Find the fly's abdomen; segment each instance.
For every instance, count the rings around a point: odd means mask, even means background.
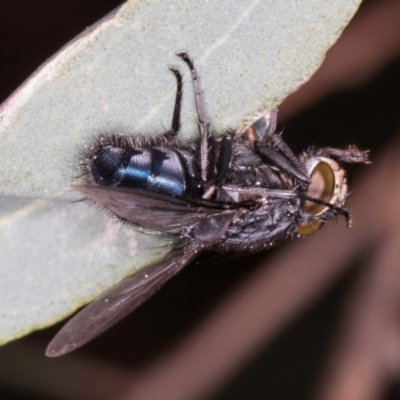
[[[89,164],[89,169],[95,184],[102,186],[126,187],[146,190],[176,196],[192,197],[197,195],[196,165],[191,154],[177,148],[164,148],[152,147],[136,149],[126,149],[111,146],[109,147],[104,147]]]

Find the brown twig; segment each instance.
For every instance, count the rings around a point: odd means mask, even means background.
[[[281,122],[285,120],[314,103],[339,90],[351,89],[368,81],[400,53],[400,2],[393,0],[385,0],[367,5],[364,10],[360,10],[345,30],[336,44],[329,50],[323,63],[309,81],[286,99],[280,106],[280,112]]]
[[[367,264],[363,275],[355,291],[348,307],[341,334],[333,352],[330,364],[325,373],[318,398],[322,400],[372,400],[381,398],[387,384],[398,374],[400,366],[400,326],[399,322],[400,300],[400,254],[399,249],[400,227],[400,221],[396,220],[394,227],[384,234],[373,251],[373,255]]]

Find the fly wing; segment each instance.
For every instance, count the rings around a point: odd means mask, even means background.
[[[143,303],[151,296],[165,283],[173,276],[177,273],[195,257],[195,253],[185,254],[180,250],[175,250],[170,253],[162,260],[140,270],[132,275],[127,277],[107,290],[70,320],[58,333],[49,344],[46,350],[46,355],[50,357],[56,357],[67,353],[85,344],[105,331],[122,319]]]
[[[161,231],[165,231],[195,223],[202,219],[212,215],[218,214],[221,210],[222,206],[215,202],[200,201],[193,199],[183,199],[168,195],[143,190],[105,186],[73,185],[72,188],[81,192],[95,202],[110,209],[113,213],[120,217],[146,228]]]

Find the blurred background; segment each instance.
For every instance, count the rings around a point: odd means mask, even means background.
[[[139,309],[112,329],[77,352],[59,359],[47,359],[44,355],[45,346],[63,324],[38,332],[0,348],[0,399],[155,399],[258,400],[268,398],[276,400],[291,399],[400,399],[400,283],[398,211],[398,143],[400,99],[400,4],[396,0],[366,0],[313,78],[283,103],[280,109],[280,123],[286,141],[296,153],[309,145],[340,147],[354,143],[365,149],[371,149],[372,165],[353,168],[351,174],[354,191],[350,204],[354,214],[354,228],[348,232],[343,221],[333,222],[315,237],[294,241],[274,250],[224,264],[198,263],[189,266]],[[17,0],[3,3],[0,18],[0,102],[4,101],[37,67],[79,33],[123,2],[117,0],[43,0],[39,2]]]

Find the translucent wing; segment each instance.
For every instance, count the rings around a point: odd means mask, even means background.
[[[184,226],[193,224],[204,218],[215,215],[221,212],[222,204],[202,200],[190,199],[183,199],[163,194],[143,190],[105,186],[73,185],[72,188],[81,192],[95,202],[108,208],[118,216],[146,228],[161,231],[165,231]]]
[[[50,357],[54,357],[62,355],[74,350],[88,342],[108,329],[127,315],[140,305],[156,292],[164,283],[177,273],[195,257],[195,253],[185,254],[180,250],[174,250],[162,260],[142,269],[130,276],[129,276],[107,290],[81,311],[68,322],[53,339],[48,346],[45,354]]]

